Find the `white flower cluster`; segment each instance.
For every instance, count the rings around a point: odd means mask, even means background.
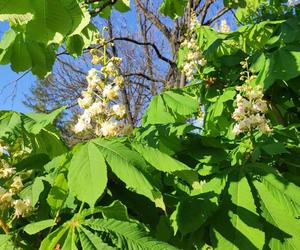
[[[272,130],[269,126],[267,120],[265,116],[268,110],[267,102],[263,98],[263,94],[262,87],[260,86],[253,87],[247,84],[235,88],[240,92],[236,97],[237,107],[231,117],[237,122],[233,129],[233,133],[237,135],[246,132],[252,131],[256,129],[260,131],[264,134],[270,133]]]
[[[203,56],[197,42],[196,38],[192,38],[188,41],[189,40],[184,40],[184,42],[180,45],[183,47],[187,47],[189,51],[188,52],[185,57],[182,69],[183,72],[186,76],[188,80],[191,80],[196,69],[200,66],[202,67],[206,65],[207,63],[206,59]]]
[[[88,85],[86,90],[82,92],[82,98],[78,98],[78,104],[84,111],[80,116],[77,123],[74,128],[74,133],[80,133],[84,131],[92,131],[97,135],[106,137],[115,136],[121,134],[126,134],[130,132],[129,126],[125,125],[122,121],[126,115],[126,109],[124,105],[119,103],[115,104],[119,99],[120,90],[124,84],[124,78],[119,73],[119,67],[122,61],[120,58],[114,57],[107,59],[104,52],[104,56],[99,56],[97,50],[92,50],[93,62],[101,63],[102,67],[100,71],[94,68],[89,71],[86,78]]]
[[[231,31],[231,29],[226,20],[227,19],[222,19],[220,23],[219,30],[219,31],[223,33],[227,33]]]
[[[4,179],[5,183],[10,183],[7,189],[3,188],[5,187],[0,187],[0,208],[2,211],[6,209],[14,208],[14,213],[15,217],[24,217],[30,214],[32,211],[31,201],[28,199],[14,199],[14,195],[15,197],[23,188],[23,184],[22,180],[20,176],[14,176],[12,180],[11,179],[12,177],[15,173],[15,168],[10,167],[8,163],[3,159],[1,159],[0,164],[0,179]]]

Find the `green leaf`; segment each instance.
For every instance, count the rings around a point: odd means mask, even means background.
[[[274,191],[270,192],[263,183],[258,181],[254,181],[254,185],[258,193],[260,200],[260,207],[262,215],[266,221],[265,226],[266,238],[270,239],[269,244],[270,249],[274,250],[285,249],[298,249],[300,243],[299,230],[300,224],[299,220],[289,214],[286,209],[287,205],[285,205],[286,200],[281,199],[282,195],[275,197],[278,199],[274,199],[274,194],[276,194]]]
[[[114,4],[114,8],[120,12],[128,12],[130,9],[130,0],[119,0]]]
[[[121,202],[117,200],[108,206],[104,207],[101,208],[102,215],[103,213],[104,218],[110,218],[122,221],[128,221],[129,219],[126,206]]]
[[[243,172],[238,170],[230,174],[229,182],[230,180],[228,191],[225,195],[224,200],[216,216],[214,216],[213,231],[215,235],[217,242],[214,242],[215,249],[247,249],[252,250],[263,249],[265,239],[259,214],[257,213],[255,204],[251,189]]]
[[[56,225],[55,221],[52,219],[48,219],[50,220],[45,220],[36,222],[29,224],[26,225],[23,230],[28,234],[33,235],[45,229],[53,226]]]
[[[6,250],[15,249],[15,248],[11,240],[12,239],[12,235],[2,234],[0,234],[0,249]]]
[[[77,1],[69,0],[64,1],[56,0],[33,0],[32,5],[36,12],[35,13],[34,19],[27,24],[26,29],[27,34],[31,37],[32,40],[46,44],[52,43],[52,42],[60,44],[63,40],[65,36],[72,35],[80,33],[83,28],[89,23],[90,18],[85,9],[80,7]]]
[[[275,143],[264,145],[261,147],[266,153],[272,156],[281,154],[285,153],[289,153],[285,148],[285,147],[282,143],[278,142],[276,143]]]
[[[38,43],[31,41],[26,41],[27,46],[29,54],[30,54],[32,62],[32,70],[31,68],[32,73],[36,75],[40,78],[42,79],[48,75],[52,70],[52,67],[56,58],[56,55],[54,50],[53,47],[49,46],[45,46],[44,44]]]
[[[108,245],[104,242],[103,242],[101,238],[97,236],[88,230],[81,226],[78,229],[81,245],[83,250],[96,250],[101,249],[106,250],[111,250],[116,249]]]
[[[188,1],[186,0],[164,0],[159,9],[161,13],[172,18],[173,19],[177,18],[179,16],[183,16],[185,7],[186,7]]]
[[[206,199],[196,199],[192,200],[187,200],[179,203],[177,210],[178,210],[176,214],[176,221],[178,228],[182,233],[184,235],[195,231],[200,228],[215,211],[217,208],[216,204],[212,203],[210,200]]]
[[[171,109],[176,113],[183,116],[191,115],[193,113],[197,112],[199,108],[199,104],[196,98],[193,97],[185,94],[184,92],[180,91],[172,90],[174,91],[168,91],[163,93],[163,98],[167,106]]]
[[[48,234],[46,238],[44,238],[40,246],[39,250],[51,250],[55,249],[56,245],[60,242],[61,243],[61,240],[62,238],[68,230],[70,228],[65,225],[62,226],[58,228],[54,231],[52,233]],[[59,244],[61,245],[63,244]]]
[[[67,172],[68,172],[66,167],[62,167],[57,174],[54,180],[54,182],[51,188],[47,198],[47,202],[50,206],[54,213],[54,214],[62,207],[66,200],[68,196],[68,191]]]
[[[66,48],[67,50],[72,56],[77,57],[82,55],[83,50],[84,46],[84,42],[83,38],[79,35],[75,35],[70,37],[69,37],[66,42]]]
[[[267,68],[266,67],[265,79],[260,79],[263,81],[265,89],[267,89],[277,80],[283,80],[287,81],[300,75],[300,51],[298,48],[290,47],[286,47],[278,50],[271,54],[266,60],[270,62]],[[260,77],[261,73],[258,77],[263,78]]]
[[[75,229],[77,226],[70,227],[67,237],[64,242],[63,247],[62,246],[61,250],[77,250],[76,243],[76,234]]]
[[[40,133],[35,136],[31,137],[32,141],[33,153],[38,154],[46,154],[52,159],[67,152],[67,148],[55,131],[55,132],[49,130],[43,129]]]
[[[33,183],[32,186],[32,206],[34,207],[37,203],[39,200],[40,194],[43,192],[44,188],[43,177],[39,177],[35,178]]]
[[[81,147],[75,152],[70,164],[68,176],[68,181],[70,192],[74,194],[79,200],[86,202],[91,206],[89,207],[94,207],[95,203],[100,196],[104,193],[107,183],[107,173],[106,164],[101,152],[95,144],[90,142]]]
[[[126,184],[129,189],[133,189],[134,191],[147,197],[151,200],[155,202],[155,200],[160,198],[154,196],[153,192],[155,188],[152,185],[143,173],[139,168],[136,153],[127,148],[127,147],[116,141],[112,141],[104,140],[99,138],[99,139],[94,140],[94,142],[102,153],[112,170],[115,175]]]
[[[175,159],[164,153],[163,153],[157,149],[141,145],[142,144],[134,144],[133,146],[145,159],[148,162],[154,167],[157,169],[166,173],[171,173],[179,177],[188,182],[191,186],[198,187],[199,183],[198,174],[182,162],[178,161]]]
[[[150,237],[144,229],[139,225],[135,223],[120,221],[112,219],[98,219],[96,220],[86,220],[83,224],[93,229],[93,230],[111,233],[117,236],[118,240],[118,247],[125,250],[128,249],[141,249],[141,250],[145,249],[150,250],[155,249],[160,250],[178,249],[166,243],[158,241]]]
[[[22,116],[23,123],[26,130],[31,133],[36,134],[40,133],[41,130],[46,127],[50,124],[53,124],[54,121],[57,117],[66,107],[62,107],[54,111],[49,114],[37,113],[26,113],[23,115]]]
[[[113,202],[108,206],[101,206],[84,210],[81,213],[82,216],[85,217],[95,214],[99,213],[103,213],[102,214],[104,218],[120,220],[121,221],[130,221],[126,206],[120,201],[118,200],[116,200]]]
[[[157,95],[155,96],[154,96],[146,112],[143,117],[143,126],[145,126],[151,124],[161,124],[174,123],[176,120],[175,116],[170,112],[169,112],[168,108],[165,104],[163,99],[161,95]]]
[[[256,166],[250,166],[250,170],[254,170],[254,174],[259,174],[261,182],[269,192],[270,195],[273,196],[273,199],[280,203],[284,207],[286,212],[295,217],[299,216],[300,210],[300,188],[291,182],[290,182],[280,175],[272,168],[265,165],[258,165]]]
[[[34,14],[34,11],[31,5],[31,1],[29,0],[21,0],[23,1],[15,0],[1,0],[0,3],[0,21],[9,21],[13,23],[21,24],[25,24],[26,23],[32,19]]]
[[[25,40],[22,35],[17,35],[17,37],[16,37],[13,45],[12,46],[11,63],[11,67],[13,71],[18,72],[24,71],[32,67],[32,62],[31,57],[26,44]],[[22,58],[22,60],[19,59]]]

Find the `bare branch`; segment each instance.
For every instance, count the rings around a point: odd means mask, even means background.
[[[159,50],[155,44],[148,42],[140,42],[135,40],[131,38],[125,37],[114,37],[116,38],[112,38],[109,42],[120,40],[131,42],[137,44],[137,45],[150,46],[153,48],[157,55],[159,59],[160,59],[168,63],[173,67],[176,67],[176,63],[171,60],[167,58],[162,55],[161,54]]]
[[[224,8],[222,9],[213,17],[203,24],[206,25],[210,25],[214,22],[219,18],[221,17],[226,13],[232,9],[229,8]]]
[[[204,24],[205,19],[208,12],[209,7],[212,5],[215,0],[207,0],[204,5],[202,12],[202,16],[200,20],[200,23],[203,24]]]
[[[139,73],[130,73],[122,75],[125,77],[138,76],[145,78],[147,80],[154,82],[161,82],[165,83],[166,82],[165,80],[161,80],[155,79],[151,77],[146,75],[146,74],[138,72]]]
[[[136,0],[137,7],[144,13],[145,17],[153,23],[165,36],[169,41],[171,38],[171,34],[169,30],[165,24],[163,24],[157,16],[144,6],[140,0]]]

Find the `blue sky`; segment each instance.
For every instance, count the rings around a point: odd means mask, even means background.
[[[37,79],[30,73],[23,77],[16,83],[15,80],[19,78],[23,74],[21,73],[19,74],[12,71],[9,65],[0,65],[0,110],[14,110],[22,112],[30,111],[30,109],[23,105],[24,98],[24,94],[29,93],[29,89],[32,83]],[[0,22],[0,38],[3,34],[8,28],[8,24],[4,22]]]

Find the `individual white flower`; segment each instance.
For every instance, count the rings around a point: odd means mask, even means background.
[[[89,112],[87,111],[89,110],[85,110],[85,112],[79,117],[78,121],[74,127],[74,132],[77,133],[83,132],[83,131],[91,128],[91,124],[90,126],[91,121],[91,117]]]
[[[32,211],[31,202],[29,199],[23,199],[25,200],[20,199],[19,200],[15,200],[13,203],[15,211],[15,216],[18,217],[24,217],[26,216]]]
[[[107,107],[105,106],[107,105],[100,101],[96,101],[98,102],[94,102],[87,110],[91,117],[93,117],[97,115],[101,114],[105,112]]]
[[[92,103],[93,101],[93,97],[91,95],[87,94],[84,94],[86,95],[82,98],[79,98],[78,101],[79,106],[84,109],[88,108]]]
[[[114,70],[114,66],[113,62],[109,62],[106,66],[106,68],[108,72],[112,72]]]
[[[12,199],[13,194],[10,192],[8,192],[4,189],[0,187],[0,209],[6,209],[12,206],[13,198]]]
[[[267,123],[267,122],[263,123],[258,126],[258,128],[263,134],[268,134],[268,133],[272,132],[272,130]]]
[[[118,104],[114,105],[112,107],[113,112],[117,115],[115,116],[118,116],[119,118],[123,118],[124,117],[126,113],[126,109],[124,105]]]
[[[262,91],[256,90],[252,90],[248,92],[247,91],[246,96],[250,99],[260,99],[264,96],[263,95]]]
[[[119,86],[117,86],[117,85],[113,87],[113,86],[109,84],[104,87],[102,95],[110,100],[116,99],[118,97],[119,93]]]
[[[198,61],[198,62],[201,66],[205,66],[207,64],[207,60],[203,58]]]
[[[258,100],[254,105],[253,103],[253,109],[260,112],[264,113],[268,111],[268,107],[266,101],[262,100]]]
[[[8,178],[14,174],[15,172],[15,168],[11,167],[10,166],[6,161],[2,159],[0,162],[0,178]]]
[[[105,75],[114,75],[116,71],[114,63],[110,61],[107,65],[102,67],[101,69],[101,73],[103,73]]]
[[[117,135],[118,129],[118,124],[116,122],[110,121],[106,121],[101,124],[101,126],[100,131],[102,135],[106,137],[109,136],[113,136]]]
[[[114,82],[116,85],[121,86],[124,84],[124,77],[122,76],[117,76],[116,78],[115,76]]]
[[[102,60],[101,61],[101,57],[99,57],[96,55],[95,54],[92,58],[91,63],[95,65],[98,64],[100,64]]]
[[[20,191],[23,187],[23,185],[22,180],[20,176],[16,176],[15,178],[14,176],[13,182],[10,186],[10,190],[12,193]]]
[[[221,19],[220,28],[220,32],[225,33],[227,33],[231,31],[231,29],[228,24],[226,20],[224,18],[222,21]]]
[[[94,68],[93,68],[89,70],[86,78],[88,82],[92,79],[97,76],[97,74],[98,70]]]
[[[92,89],[96,88],[98,84],[102,82],[102,79],[98,76],[97,75],[89,78],[88,79],[88,88]]]
[[[82,120],[80,118],[74,127],[74,131],[75,133],[79,133],[87,129],[85,128],[87,127],[84,121]]]
[[[242,129],[241,131],[240,126],[239,124],[235,124],[233,128],[233,133],[236,135],[240,135],[238,134],[242,133]]]

